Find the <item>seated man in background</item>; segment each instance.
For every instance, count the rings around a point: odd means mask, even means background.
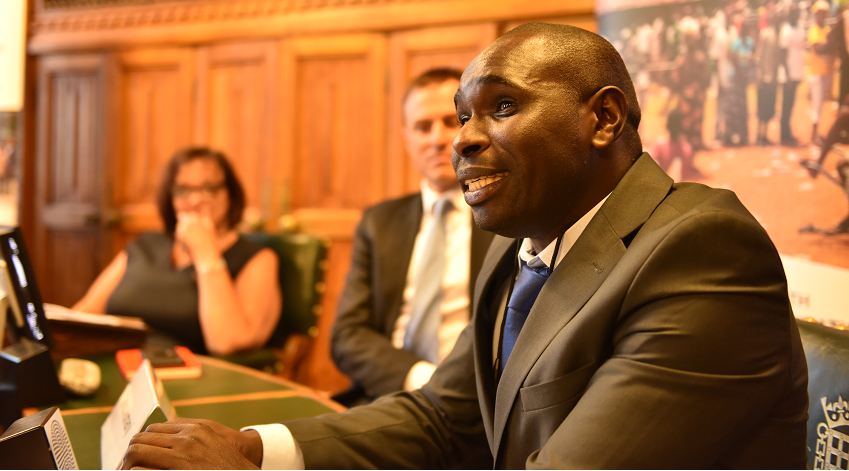
[[[402,100],[402,135],[406,150],[421,178],[421,193],[381,203],[365,210],[354,240],[352,264],[340,301],[332,338],[332,356],[338,368],[352,379],[355,387],[335,399],[349,406],[370,401],[374,397],[402,390],[412,391],[426,383],[437,365],[451,350],[470,317],[470,300],[476,277],[493,235],[476,228],[451,164],[452,142],[459,129],[453,101],[462,72],[454,69],[433,69],[420,75],[409,84]]]
[[[73,306],[74,310],[141,317],[161,335],[168,336],[164,341],[186,346],[196,353],[224,355],[259,348],[265,345],[276,327],[281,311],[281,296],[278,278],[278,259],[275,253],[240,236],[236,228],[241,221],[245,202],[244,191],[231,166],[222,153],[206,148],[187,148],[174,154],[164,170],[158,194],[158,208],[165,227],[164,233],[142,234],[126,246],[97,278],[83,298]]]
[[[457,114],[462,127],[454,142],[453,165],[478,226],[496,233],[476,285],[472,320],[452,351],[421,390],[395,394],[346,412],[256,427],[240,433],[211,421],[177,420],[152,426],[134,437],[123,465],[168,469],[185,467],[342,468],[554,468],[611,469],[804,468],[806,460],[807,368],[799,334],[790,305],[782,263],[768,235],[732,192],[693,183],[674,183],[643,150],[638,130],[641,114],[627,68],[612,45],[595,34],[570,26],[525,24],[500,37],[466,68],[456,98]]]

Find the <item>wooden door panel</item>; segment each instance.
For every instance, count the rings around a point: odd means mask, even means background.
[[[279,41],[263,41],[247,43],[231,43],[201,48],[199,52],[197,119],[195,140],[223,151],[230,159],[245,189],[247,198],[246,219],[253,224],[261,224],[271,230],[278,212],[279,189],[274,187],[279,145],[277,128],[279,73]]]
[[[290,192],[290,207],[304,231],[335,238],[350,238],[362,208],[386,198],[384,143],[386,50],[386,39],[380,35],[353,35],[292,39],[284,42],[284,58],[283,103],[293,104],[283,108],[283,133],[285,146],[281,178]]]
[[[367,92],[370,76],[367,56],[344,58],[303,58],[297,62],[297,90],[299,90],[295,107],[298,111],[296,125],[296,142],[294,166],[293,206],[300,208],[362,208],[372,201],[370,190],[379,182],[374,181],[372,169],[376,164],[374,155],[375,143],[371,138],[370,128],[376,125],[370,105],[371,98]]]
[[[95,74],[72,72],[53,76],[50,85],[50,95],[52,99],[49,168],[54,170],[48,174],[49,181],[48,186],[47,203],[96,203],[96,185],[95,176],[98,169],[89,157],[94,154],[96,146],[95,121],[97,115],[96,88],[99,84]]]
[[[91,282],[96,278],[102,268],[98,258],[90,255],[100,253],[100,239],[92,236],[89,232],[76,229],[62,230],[59,226],[51,229],[47,244],[44,248],[46,258],[51,261],[49,274],[49,299],[46,292],[42,292],[46,302],[51,302],[69,306],[81,298]],[[39,274],[39,280],[44,278]]]
[[[463,71],[470,61],[497,37],[497,25],[493,23],[404,31],[391,34],[390,43],[390,78],[387,108],[388,123],[387,152],[388,195],[392,197],[418,191],[420,177],[404,150],[400,132],[402,124],[401,107],[401,99],[409,81],[418,75],[430,69],[440,67],[452,67]]]
[[[194,76],[194,55],[192,49],[165,49],[124,52],[117,56],[116,79],[116,94],[120,107],[117,113],[119,122],[114,155],[120,156],[114,164],[114,178],[110,179],[111,206],[113,225],[118,231],[114,238],[117,251],[129,240],[140,232],[161,230],[162,224],[156,208],[156,197],[163,168],[172,154],[177,150],[190,144],[192,124],[192,91]]]
[[[104,69],[104,57],[97,55],[39,59],[36,156],[35,245],[32,249],[33,261],[45,300],[62,304],[71,304],[81,297],[102,266],[107,253],[103,249],[104,235],[100,225],[103,189],[101,182],[103,164],[101,135],[104,131],[102,90]]]

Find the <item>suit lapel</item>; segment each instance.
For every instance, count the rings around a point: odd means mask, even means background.
[[[643,154],[616,187],[608,199],[554,271],[540,293],[517,340],[496,391],[493,431],[493,456],[497,458],[504,430],[518,392],[528,374],[547,346],[594,294],[625,252],[627,247],[622,240],[640,227],[670,191],[672,181],[647,154]]]
[[[390,315],[385,318],[387,322],[384,326],[384,330],[391,333],[394,329],[398,318],[400,316],[404,290],[407,278],[407,274],[412,256],[416,236],[419,230],[423,213],[421,193],[409,198],[407,209],[392,215],[394,220],[386,222],[386,229],[391,236],[382,238],[383,243],[387,246],[383,253],[392,254],[391,258],[386,260],[385,271],[389,276],[385,280],[393,284],[383,291],[385,297],[392,297],[389,311]]]
[[[480,408],[488,441],[494,454],[493,425],[495,390],[493,371],[492,344],[496,311],[499,305],[498,291],[501,284],[508,278],[513,266],[512,259],[515,255],[516,247],[516,240],[495,236],[483,264],[476,284],[472,320],[475,326],[475,361],[476,381]]]
[[[493,234],[478,228],[472,218],[471,223],[470,264],[469,289],[470,302],[475,299],[474,294],[475,287],[478,274],[481,268],[488,250],[493,239]]]

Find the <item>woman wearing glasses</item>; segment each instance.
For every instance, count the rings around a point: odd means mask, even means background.
[[[207,148],[190,148],[176,153],[166,166],[158,195],[158,207],[165,226],[165,233],[143,234],[127,246],[98,277],[85,295],[73,308],[80,311],[141,317],[158,332],[198,353],[224,355],[262,347],[269,339],[278,322],[282,303],[278,280],[278,259],[273,251],[253,243],[240,236],[235,227],[241,220],[245,202],[244,192],[231,166],[221,153]]]

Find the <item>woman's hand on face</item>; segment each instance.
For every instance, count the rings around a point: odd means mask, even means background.
[[[203,208],[198,212],[177,212],[177,223],[175,231],[175,238],[186,246],[193,261],[218,257],[219,255],[216,242],[216,231],[215,226],[208,208]]]

